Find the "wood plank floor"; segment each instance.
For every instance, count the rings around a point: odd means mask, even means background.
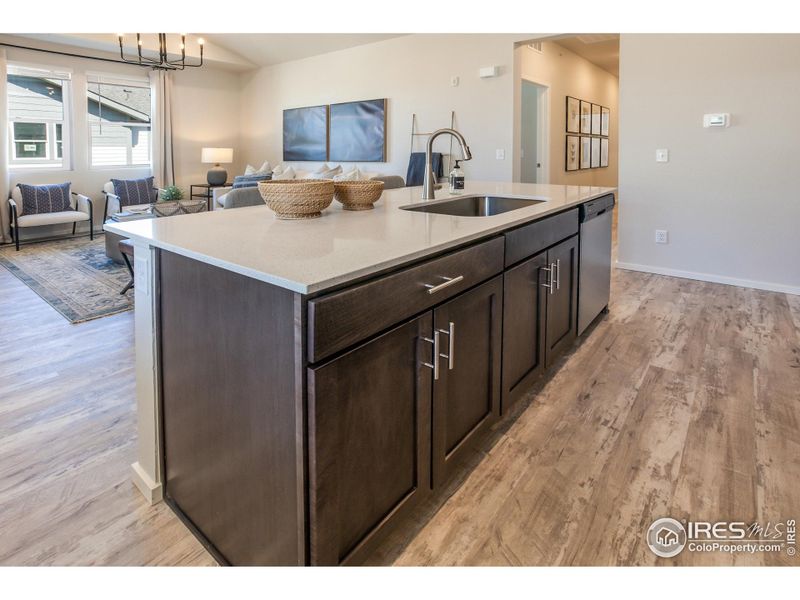
[[[645,530],[656,517],[774,521],[800,515],[800,297],[626,271],[614,271],[610,314],[595,326],[586,342],[564,358],[556,375],[515,408],[516,420],[505,420],[490,433],[486,452],[476,453],[443,492],[416,511],[410,526],[394,535],[375,553],[374,564],[478,565],[799,564],[783,555],[682,554],[675,559],[657,559],[644,544]],[[215,562],[164,504],[148,507],[129,480],[129,465],[134,459],[135,430],[132,313],[72,326],[7,271],[0,268],[0,495],[0,564],[26,565],[121,564],[211,565]]]

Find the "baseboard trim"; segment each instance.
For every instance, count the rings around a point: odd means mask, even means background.
[[[688,279],[735,286],[796,295],[800,295],[800,287],[773,283],[735,278],[725,276],[681,270],[617,261],[614,265],[621,269]]]
[[[131,465],[133,482],[145,498],[151,505],[159,503],[163,500],[163,488],[161,484],[154,481],[144,470],[137,461]]]

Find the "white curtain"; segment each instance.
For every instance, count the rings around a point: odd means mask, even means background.
[[[10,224],[8,200],[10,194],[9,183],[8,154],[8,124],[7,87],[7,65],[6,52],[5,48],[0,48],[0,228],[0,242],[11,242],[9,230]]]
[[[171,99],[173,78],[171,72],[162,70],[155,70],[150,73],[151,94],[152,146],[152,169],[156,187],[160,188],[175,184],[172,142]]]

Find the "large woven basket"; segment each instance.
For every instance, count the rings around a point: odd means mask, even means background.
[[[374,208],[373,204],[379,200],[383,192],[384,182],[380,181],[362,180],[356,181],[343,181],[334,183],[335,193],[335,199],[343,205],[343,209],[348,210],[368,210]]]
[[[273,181],[259,181],[258,186],[260,194],[269,208],[274,211],[277,218],[291,220],[316,218],[321,216],[321,211],[328,207],[333,201],[334,189],[334,182],[330,180],[283,180]]]

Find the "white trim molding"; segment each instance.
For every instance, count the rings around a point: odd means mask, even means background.
[[[132,474],[132,481],[148,502],[152,505],[160,502],[163,498],[163,488],[161,483],[155,482],[141,466],[138,461],[131,464]]]
[[[719,275],[680,270],[640,264],[616,261],[615,266],[621,269],[695,280],[735,286],[796,295],[800,295],[800,287],[768,282],[742,279]]]

